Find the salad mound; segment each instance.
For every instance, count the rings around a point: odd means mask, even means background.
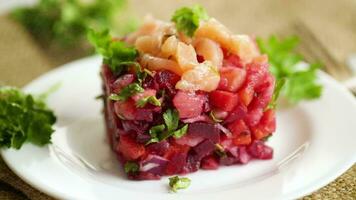
[[[106,127],[111,146],[121,162],[129,178],[140,180],[157,179],[164,175],[186,174],[201,169],[213,170],[223,165],[245,164],[254,159],[272,159],[274,150],[265,144],[266,139],[272,135],[276,127],[275,111],[272,100],[275,84],[275,78],[269,71],[268,57],[261,54],[253,37],[246,35],[236,35],[217,20],[209,17],[201,7],[196,6],[192,8],[183,8],[176,11],[171,22],[163,22],[148,15],[140,28],[123,39],[111,38],[108,32],[90,33],[89,38],[104,57],[102,68]]]

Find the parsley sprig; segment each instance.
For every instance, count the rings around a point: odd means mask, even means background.
[[[154,126],[149,130],[149,135],[150,133],[151,138],[146,144],[154,143],[162,141],[172,136],[177,139],[183,136],[187,133],[188,128],[187,124],[180,128],[178,128],[179,126],[179,115],[177,110],[173,110],[169,109],[163,114],[163,117],[165,124],[162,124]]]
[[[126,70],[128,67],[132,66],[136,67],[140,65],[135,61],[138,56],[138,52],[135,48],[127,46],[127,44],[121,41],[113,40],[112,36],[110,35],[108,30],[100,31],[97,32],[91,29],[88,32],[88,39],[95,48],[97,52],[103,56],[105,65],[106,63],[115,75],[119,75]]]
[[[52,110],[47,107],[42,99],[35,98],[31,95],[23,93],[21,90],[10,87],[0,87],[0,148],[11,148],[20,149],[26,141],[39,146],[43,146],[51,142],[51,136],[54,131],[52,127],[56,120],[56,118]]]
[[[322,91],[322,86],[317,83],[317,76],[316,74],[317,70],[321,65],[317,63],[312,63],[302,70],[297,66],[304,60],[299,54],[295,53],[295,49],[299,41],[297,37],[291,37],[280,40],[273,36],[265,40],[257,37],[257,43],[262,53],[267,54],[269,58],[270,70],[276,78],[276,85],[273,97],[273,101],[271,102],[270,107],[275,107],[279,94],[281,94],[285,97],[292,103],[296,103],[302,100],[307,99],[307,100],[311,99],[320,98]]]
[[[176,25],[177,30],[182,32],[191,37],[193,36],[196,30],[199,26],[201,20],[206,20],[210,18],[207,14],[207,13],[203,7],[198,5],[196,5],[191,8],[187,7],[184,7],[175,11],[175,12],[171,19]]]
[[[186,177],[182,177],[174,176],[175,177],[170,177],[169,180],[169,184],[171,191],[176,192],[177,192],[177,190],[181,189],[185,189],[189,187],[191,183],[191,180],[190,179]]]

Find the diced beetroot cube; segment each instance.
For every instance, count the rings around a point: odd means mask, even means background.
[[[224,67],[220,69],[220,77],[219,90],[223,90],[232,92],[236,92],[243,84],[246,78],[246,70],[241,68],[229,67]]]
[[[131,97],[135,102],[138,102],[140,99],[151,96],[156,96],[156,90],[152,89],[145,89],[144,92],[138,93],[135,95]]]
[[[209,99],[212,105],[217,108],[221,109],[225,111],[230,111],[234,109],[234,108],[238,103],[238,95],[230,92],[218,90],[214,90],[216,91],[212,91],[209,95],[210,98]]]
[[[245,124],[243,120],[239,120],[232,123],[228,126],[229,130],[232,132],[233,136],[234,137],[232,142],[233,142],[234,145],[247,145],[251,143],[251,136],[250,131],[246,124]]]
[[[201,159],[206,156],[211,154],[215,149],[215,144],[209,140],[207,140],[203,141],[203,142],[199,144],[195,147],[193,149],[198,157],[198,159]]]
[[[191,153],[190,151],[187,157],[187,161],[186,164],[183,169],[183,173],[189,173],[194,172],[198,170],[200,166],[200,161],[201,161],[195,153],[193,150]]]
[[[228,166],[232,165],[238,162],[239,161],[238,158],[233,157],[229,156],[223,156],[225,157],[221,157],[220,160],[220,164]]]
[[[191,118],[199,116],[202,113],[204,101],[205,98],[204,95],[193,93],[195,92],[189,92],[179,91],[174,97],[173,102],[174,106],[175,106],[179,113],[180,118]]]
[[[261,119],[263,115],[263,108],[255,108],[257,109],[250,110],[245,118],[245,121],[248,126],[252,127],[258,124]]]
[[[230,113],[226,119],[224,121],[225,123],[229,123],[235,121],[243,119],[247,114],[247,108],[246,106],[242,104],[238,104]]]
[[[248,130],[248,132],[244,132],[240,133],[240,135],[233,139],[233,143],[236,145],[240,146],[241,145],[248,145],[250,144],[252,140],[251,134]]]
[[[137,109],[136,110],[136,111],[134,119],[137,120],[141,120],[149,122],[152,122],[153,120],[153,110],[151,109],[139,108]]]
[[[274,90],[275,80],[273,76],[269,74],[268,73],[265,77],[265,79],[264,83],[257,88],[255,89],[256,94],[254,98],[249,106],[249,109],[261,108],[265,108],[269,103],[271,101]]]
[[[111,84],[111,87],[112,93],[118,93],[122,90],[121,89],[130,84],[135,80],[135,76],[132,74],[126,74],[121,76],[116,80],[115,81],[115,82]]]
[[[133,100],[129,99],[126,101],[116,101],[114,104],[114,106],[115,112],[119,118],[129,120],[134,120],[135,118],[136,112],[136,108],[135,103]]]
[[[261,141],[257,140],[254,140],[251,145],[247,148],[248,153],[253,157],[259,159],[271,159],[273,156],[273,149],[270,147],[266,145]]]
[[[147,150],[154,154],[161,155],[161,156],[165,154],[168,150],[170,148],[170,144],[165,140],[157,143],[153,143],[147,146]]]
[[[246,147],[239,147],[239,159],[240,163],[244,164],[248,163],[251,159],[251,157],[248,153],[246,149]]]
[[[165,170],[165,173],[170,175],[180,173],[182,172],[183,168],[186,164],[187,156],[189,149],[189,147],[184,145],[175,145],[170,148],[169,148],[164,157],[169,160]]]
[[[201,162],[201,166],[203,169],[210,170],[214,170],[218,168],[219,167],[219,163],[217,159],[213,156],[208,156],[204,158],[203,158]]]
[[[180,80],[180,76],[177,75],[172,72],[168,71],[160,71],[156,73],[154,77],[155,82],[157,83],[160,89],[168,89],[168,92],[173,93],[175,93],[175,87],[176,83]]]
[[[144,145],[138,143],[128,135],[121,135],[120,138],[117,149],[120,153],[121,152],[125,159],[129,160],[133,160],[137,159],[143,155],[145,154],[145,150]]]
[[[247,85],[243,87],[238,93],[240,99],[242,103],[246,106],[248,106],[251,102],[253,98],[254,94],[254,90],[252,86],[248,85]]]
[[[183,145],[187,145],[193,147],[200,143],[201,142],[205,139],[207,139],[213,142],[214,143],[219,143],[220,139],[220,132],[216,125],[204,122],[197,122],[189,124],[187,134],[180,138],[175,140],[176,143]]]
[[[139,121],[125,120],[121,120],[122,126],[125,132],[135,131],[137,133],[142,133],[146,132],[149,126],[150,125],[145,122]]]
[[[259,140],[264,138],[275,132],[276,126],[275,111],[270,109],[266,111],[265,111],[258,125],[257,126],[252,128],[252,130],[254,138]]]

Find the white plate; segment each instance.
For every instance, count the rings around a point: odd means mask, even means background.
[[[353,96],[333,79],[323,73],[319,73],[320,80],[324,87],[324,92],[322,98],[316,101],[304,102],[294,107],[279,110],[277,114],[277,131],[268,143],[275,149],[274,159],[267,161],[252,161],[248,165],[224,167],[214,171],[201,171],[187,175],[192,181],[191,187],[174,195],[168,192],[168,181],[166,177],[159,181],[131,181],[126,179],[106,141],[101,111],[102,103],[93,98],[101,93],[101,82],[99,76],[99,67],[101,61],[99,57],[91,57],[68,64],[44,75],[25,87],[26,92],[40,93],[52,85],[61,82],[61,88],[49,98],[49,106],[54,109],[58,117],[57,129],[53,136],[53,144],[46,148],[41,148],[28,144],[18,151],[10,149],[2,151],[3,158],[14,172],[34,187],[54,197],[68,199],[144,199],[165,200],[178,199],[193,200],[202,199],[206,200],[222,198],[226,200],[239,199],[288,199],[300,197],[314,191],[330,182],[347,170],[356,160],[356,102]]]

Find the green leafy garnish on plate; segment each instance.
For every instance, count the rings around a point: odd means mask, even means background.
[[[299,41],[297,37],[291,37],[280,40],[275,36],[271,36],[266,40],[257,37],[257,43],[260,49],[261,53],[267,54],[269,58],[270,70],[276,78],[276,85],[273,97],[273,100],[269,107],[275,107],[276,101],[280,93],[292,103],[296,103],[302,100],[307,100],[319,98],[322,92],[322,86],[317,81],[317,69],[319,69],[321,65],[317,63],[313,63],[302,67],[303,58],[294,51]]]
[[[48,108],[42,99],[35,98],[31,95],[23,93],[21,90],[10,87],[0,87],[0,148],[11,148],[20,149],[25,142],[28,142],[36,145],[41,146],[51,143],[51,136],[54,131],[52,127],[56,120],[56,118],[52,110]]]
[[[174,176],[175,177],[170,177],[169,180],[169,184],[171,191],[176,192],[181,189],[185,189],[189,187],[191,183],[191,180],[190,179],[186,177],[182,177]]]
[[[192,37],[199,26],[201,20],[205,20],[209,19],[209,17],[207,13],[203,7],[198,5],[196,5],[191,8],[187,7],[185,7],[181,8],[175,11],[175,12],[171,19],[176,25],[177,30],[182,32],[186,34],[188,36]]]

